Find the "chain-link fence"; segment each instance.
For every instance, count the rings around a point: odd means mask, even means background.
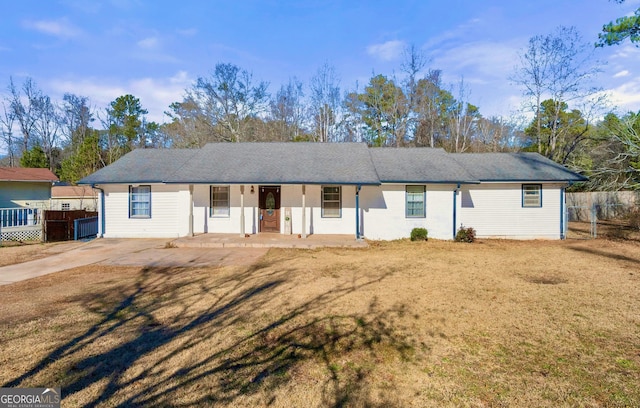
[[[621,191],[619,192],[601,192],[567,193],[566,204],[566,210],[567,230],[564,235],[568,238],[596,238],[600,236],[625,239],[640,239],[640,192]]]

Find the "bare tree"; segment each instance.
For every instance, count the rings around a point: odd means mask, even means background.
[[[640,112],[636,113],[631,112],[619,119],[613,114],[606,115],[603,127],[605,131],[604,140],[590,153],[595,166],[590,175],[590,187],[606,191],[626,189],[640,190],[640,163],[638,159],[640,155]]]
[[[561,136],[560,129],[554,129],[550,132],[545,132],[542,111],[542,104],[545,99],[555,101],[556,108],[553,115],[558,123],[564,103],[585,103],[602,90],[590,86],[590,81],[601,71],[593,59],[593,47],[584,41],[575,27],[559,27],[556,32],[544,36],[540,35],[532,37],[525,52],[520,57],[520,63],[511,79],[517,84],[523,87],[523,93],[528,99],[525,109],[533,113],[535,124],[535,140],[538,152],[551,158],[555,156],[559,145],[558,140]],[[594,99],[592,103],[601,103],[602,99]]]
[[[86,137],[90,129],[91,124],[94,120],[93,112],[89,104],[89,98],[84,96],[80,96],[73,94],[65,93],[63,97],[63,104],[61,110],[61,134],[66,139],[65,142],[71,147],[71,151],[75,153]]]
[[[444,89],[441,77],[443,73],[439,70],[429,70],[426,76],[418,81],[416,87],[414,105],[414,109],[416,117],[416,126],[414,134],[414,143],[418,146],[423,146],[436,147],[447,138],[446,131],[446,122],[450,106],[454,103],[454,99],[450,92]]]
[[[271,119],[276,122],[278,133],[275,138],[278,140],[285,141],[298,140],[302,133],[305,117],[305,107],[303,101],[304,94],[302,82],[294,77],[289,79],[288,83],[282,86],[270,103],[270,107]]]
[[[57,106],[51,101],[50,96],[40,95],[32,102],[35,107],[36,117],[34,124],[34,130],[49,162],[49,167],[51,171],[55,170],[59,157],[54,156],[54,149],[58,147],[61,118]]]
[[[15,118],[12,110],[2,101],[2,109],[0,112],[0,137],[7,151],[8,163],[11,168],[17,165],[15,154],[15,152],[13,129]]]
[[[19,126],[23,138],[21,151],[23,152],[29,149],[32,135],[37,119],[37,105],[36,101],[40,98],[42,94],[37,88],[36,84],[31,78],[27,78],[24,82],[20,91],[15,85],[12,78],[10,78],[8,102],[13,115]]]
[[[464,79],[461,77],[458,87],[458,99],[453,103],[453,108],[448,111],[448,124],[449,142],[450,146],[449,151],[458,152],[464,152],[470,147],[475,131],[477,122],[480,116],[478,108],[468,102],[469,92],[464,84]]]
[[[251,125],[251,120],[264,112],[268,101],[267,82],[260,82],[254,86],[251,74],[235,65],[226,63],[218,63],[209,78],[199,78],[193,88],[187,92],[187,99],[193,100],[200,110],[211,123],[220,140],[225,141],[240,142],[247,139],[247,131]]]
[[[340,109],[340,92],[339,79],[333,66],[325,62],[318,70],[312,78],[310,82],[311,96],[310,111],[313,124],[313,133],[315,141],[322,142],[336,141],[336,137],[338,133],[337,127],[342,119]]]
[[[403,55],[404,59],[401,65],[401,70],[406,76],[403,82],[404,90],[407,100],[407,116],[406,131],[415,137],[415,133],[419,122],[419,115],[417,114],[419,101],[418,86],[418,76],[429,60],[412,44],[404,50]]]

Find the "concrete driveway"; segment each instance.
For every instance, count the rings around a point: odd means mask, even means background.
[[[43,258],[23,263],[0,267],[0,286],[72,268],[94,264],[128,266],[181,267],[240,265],[251,264],[267,252],[268,248],[166,248],[167,239],[97,239],[76,247],[68,251]]]

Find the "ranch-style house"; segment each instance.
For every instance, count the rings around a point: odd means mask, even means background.
[[[264,234],[297,234],[304,238],[309,234],[353,234],[355,239],[389,240],[408,237],[414,227],[427,227],[430,238],[451,239],[462,225],[475,228],[478,237],[521,239],[563,239],[566,231],[565,188],[586,178],[536,153],[503,153],[453,154],[434,148],[371,148],[362,143],[211,143],[199,149],[137,149],[79,182],[98,189],[99,237],[179,237],[205,233]]]

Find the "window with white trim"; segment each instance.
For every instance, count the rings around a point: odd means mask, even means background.
[[[415,185],[406,185],[406,218],[424,218],[426,215],[426,202],[425,198],[426,192],[425,186]]]
[[[151,218],[151,186],[147,185],[142,186],[129,186],[129,218]]]
[[[322,186],[322,192],[321,215],[324,218],[341,218],[341,186]]]
[[[211,192],[210,196],[211,200],[210,211],[210,217],[230,217],[230,186],[211,186]]]
[[[522,207],[542,207],[542,184],[522,184]]]

